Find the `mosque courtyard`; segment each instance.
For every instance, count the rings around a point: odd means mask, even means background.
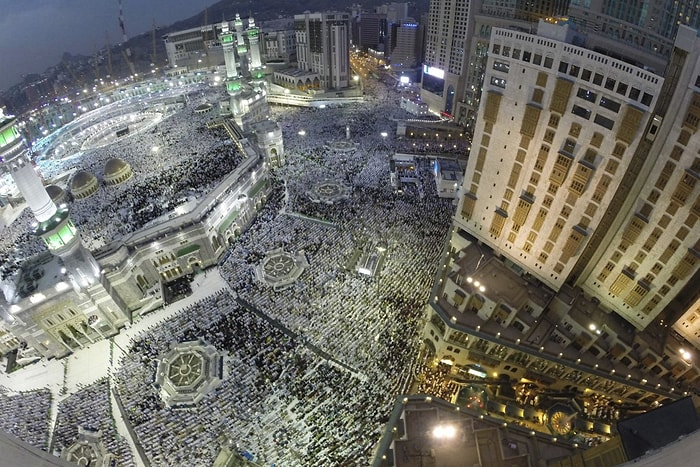
[[[365,103],[326,109],[275,107],[271,109],[283,132],[287,164],[273,172],[273,192],[250,228],[234,243],[218,265],[194,276],[190,296],[142,316],[113,338],[93,343],[61,360],[39,361],[10,374],[0,373],[0,428],[52,453],[72,452],[94,460],[111,459],[118,465],[211,465],[224,448],[263,465],[368,465],[397,395],[409,391],[419,367],[418,328],[451,221],[452,202],[438,197],[428,158],[418,159],[416,188],[398,196],[389,181],[389,157],[405,143],[381,134],[407,116],[398,106],[398,94],[382,85],[369,83]],[[137,135],[106,141],[104,132],[90,130],[75,143],[79,150],[45,154],[38,165],[46,179],[68,181],[67,172],[82,170],[101,180],[107,162],[117,157],[130,165],[134,178],[119,186],[100,186],[91,196],[72,202],[72,215],[88,247],[94,249],[160,219],[210,190],[241,158],[223,132],[206,130],[208,115],[196,114],[192,109],[219,98],[218,89],[191,88],[186,106],[146,111]],[[40,251],[43,246],[28,236],[30,216],[23,212],[6,229],[1,250],[7,265]],[[349,268],[358,253],[381,251],[381,267]],[[104,128],[120,127],[119,117],[111,115]]]

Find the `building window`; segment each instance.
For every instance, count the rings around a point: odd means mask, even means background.
[[[492,76],[490,82],[493,85],[501,88],[505,88],[506,86],[506,80],[502,78],[498,78],[494,76]]]
[[[572,109],[572,113],[587,120],[590,118],[591,112],[591,111],[582,107],[577,105],[573,105]]]
[[[594,122],[610,130],[613,128],[615,122],[613,120],[603,116],[597,113],[594,119]]]
[[[580,87],[577,92],[577,97],[578,97],[590,102],[595,103],[597,98],[597,94],[592,91],[585,88]]]
[[[540,104],[542,103],[544,95],[544,91],[542,89],[536,88],[533,92],[533,99],[532,97],[533,102]]]
[[[550,117],[548,124],[548,126],[549,126],[556,129],[558,126],[560,119],[560,117],[554,114],[551,114]]]
[[[493,68],[494,70],[506,73],[510,72],[509,71],[509,63],[500,61],[494,61]]]
[[[600,106],[607,109],[617,113],[622,105],[620,103],[606,97],[602,97],[600,101]]]
[[[620,143],[616,143],[616,144],[611,154],[615,157],[620,158],[624,155],[626,148],[624,144]]]

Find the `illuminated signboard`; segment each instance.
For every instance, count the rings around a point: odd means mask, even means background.
[[[429,75],[440,79],[444,79],[444,70],[426,65],[424,65],[424,73]]]
[[[233,35],[231,34],[227,34],[220,36],[221,41],[223,44],[232,43],[233,41]]]

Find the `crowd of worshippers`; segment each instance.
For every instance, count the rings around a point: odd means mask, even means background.
[[[119,354],[112,377],[138,442],[153,465],[211,465],[223,446],[254,454],[256,461],[288,465],[368,465],[397,396],[410,390],[420,369],[418,332],[447,234],[453,208],[451,200],[438,199],[429,159],[418,160],[416,171],[422,197],[410,192],[399,196],[389,184],[389,157],[405,143],[380,135],[407,114],[397,106],[395,93],[382,100],[370,95],[367,103],[331,109],[272,108],[283,130],[287,164],[273,173],[271,195],[252,225],[242,233],[216,269],[229,285],[133,338],[124,354]],[[224,354],[223,382],[192,408],[168,408],[154,384],[157,363],[175,343],[203,339]],[[143,145],[190,145],[178,153],[185,160],[162,164],[171,172],[192,178],[187,153],[194,161],[223,150],[235,159],[233,147],[207,130],[191,138],[166,127],[178,123],[177,115],[158,124],[161,128]],[[253,273],[268,251],[278,248],[305,255],[310,265],[290,287],[278,293]],[[328,204],[312,202],[308,190],[316,181],[330,179],[350,187],[351,198]],[[355,251],[381,247],[386,249],[384,264],[374,277],[360,274],[349,266]],[[101,230],[88,214],[91,197],[74,204],[80,229],[84,224],[91,235],[104,232],[94,243],[96,247],[120,234],[120,224]],[[354,150],[336,151],[332,142],[345,139],[348,125]],[[150,169],[141,159],[132,166],[144,185]],[[133,216],[129,208],[103,207],[103,223],[121,209]],[[76,400],[91,400],[92,386],[76,391]],[[145,198],[162,194],[162,186],[155,192],[144,188]],[[220,172],[221,161],[213,159],[211,170]],[[142,159],[154,157],[147,150]]]
[[[97,435],[106,452],[112,454],[118,461],[117,465],[126,466],[134,464],[132,453],[127,441],[117,432],[113,419],[109,390],[109,382],[107,378],[103,378],[87,386],[80,385],[77,392],[60,401],[58,405],[56,422],[52,440],[52,444],[48,451],[60,457],[63,450],[70,447],[79,440],[81,431]]]
[[[18,392],[11,391],[7,388],[0,386],[0,430],[16,437],[39,449],[48,450],[51,397],[51,392],[47,389]]]
[[[353,465],[362,461],[366,465],[371,455],[371,446],[376,440],[393,401],[384,394],[383,387],[364,375],[344,368],[322,358],[304,345],[303,339],[265,316],[242,308],[230,292],[221,290],[187,308],[172,318],[158,323],[131,342],[125,355],[120,355],[119,370],[115,373],[116,388],[124,403],[129,423],[133,426],[140,443],[153,465],[211,465],[222,447],[234,445],[238,450],[253,453],[257,459],[285,465]],[[225,353],[222,383],[195,406],[182,409],[166,407],[153,383],[156,363],[175,343],[196,340],[201,339]]]
[[[72,220],[79,228],[82,240],[89,249],[93,250],[151,223],[161,220],[177,206],[206,195],[229,173],[242,162],[242,154],[222,128],[207,129],[206,124],[212,117],[195,114],[192,110],[200,101],[215,98],[208,93],[179,111],[165,115],[163,119],[141,133],[117,139],[111,144],[59,159],[39,158],[38,165],[46,184],[61,178],[57,184],[66,192]],[[5,280],[18,272],[24,260],[47,249],[40,238],[33,235],[34,215],[26,208],[12,223],[3,227],[3,234],[0,238],[0,280]],[[72,176],[66,177],[69,171],[86,171],[98,178],[99,189],[88,198],[74,199],[70,192]],[[133,177],[116,186],[103,184],[103,173],[106,162],[113,158],[120,158],[131,166]]]

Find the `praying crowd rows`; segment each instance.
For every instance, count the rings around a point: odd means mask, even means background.
[[[418,331],[449,227],[454,204],[437,196],[430,157],[416,160],[416,181],[400,195],[389,183],[389,160],[394,152],[407,151],[407,143],[381,135],[393,131],[396,119],[408,117],[397,105],[398,93],[369,91],[365,103],[327,109],[272,107],[273,117],[283,129],[287,164],[272,173],[270,196],[250,227],[240,235],[212,274],[220,274],[227,286],[151,327],[116,352],[110,378],[79,389],[60,402],[52,443],[54,452],[71,444],[78,435],[78,426],[103,432],[101,440],[118,465],[132,465],[132,455],[115,430],[109,384],[124,404],[125,420],[152,465],[211,465],[223,447],[251,456],[258,462],[287,466],[328,465],[368,465],[397,395],[410,391],[420,370]],[[155,220],[186,200],[200,198],[240,161],[233,144],[222,134],[206,129],[206,116],[195,116],[191,108],[207,97],[199,90],[187,107],[163,118],[138,138],[120,139],[80,159],[80,169],[99,175],[106,160],[117,156],[131,163],[135,177],[119,186],[102,186],[94,196],[72,202],[72,215],[88,247],[94,249]],[[222,383],[195,405],[187,408],[168,407],[154,383],[157,363],[175,344],[199,339],[215,347],[223,356]],[[282,290],[276,290],[254,273],[268,251],[279,249],[291,254],[304,254],[308,265],[297,280]],[[330,203],[315,202],[308,189],[321,179],[350,187],[350,197]],[[364,274],[353,268],[352,257],[380,248],[383,260],[374,274]],[[353,149],[336,151],[334,142],[351,141]],[[46,171],[56,176],[62,168],[48,164]],[[47,450],[46,436],[32,444]],[[12,225],[20,239],[23,228]]]
[[[0,386],[0,429],[42,450],[48,450],[49,432],[49,413],[51,405],[51,394],[48,389],[20,392],[15,392]]]

